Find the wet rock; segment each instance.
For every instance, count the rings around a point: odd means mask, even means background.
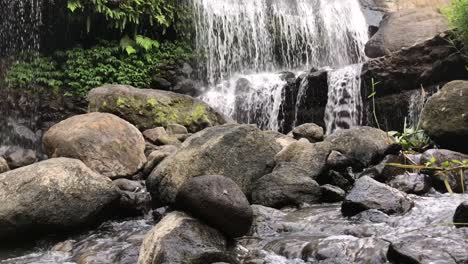
[[[208,127],[223,124],[227,121],[211,107],[199,100],[186,95],[165,91],[150,89],[140,89],[129,86],[119,85],[108,85],[91,90],[88,96],[90,111],[109,112],[121,117],[134,125],[141,130],[150,129],[156,127],[166,127],[170,124],[175,123],[185,126],[191,132],[196,132]]]
[[[368,176],[380,182],[384,183],[389,181],[395,177],[401,175],[405,174],[406,170],[404,169],[388,165],[388,163],[407,164],[412,164],[405,160],[405,158],[401,155],[387,155],[380,163],[370,168],[366,169],[361,173],[360,173],[358,177]]]
[[[45,151],[49,157],[68,157],[82,160],[87,166],[105,176],[113,178],[131,176],[141,169],[146,162],[146,158],[144,154],[145,144],[143,136],[134,126],[122,119],[111,114],[103,113],[90,113],[88,114],[75,116],[65,120],[57,124],[47,131],[43,139],[43,143]]]
[[[223,175],[233,180],[249,198],[251,194],[252,183],[262,176],[271,172],[274,156],[281,148],[270,135],[253,126],[247,125],[230,124],[206,129],[192,136],[184,142],[178,152],[163,160],[151,174],[147,180],[147,186],[152,195],[155,206],[173,203],[180,186],[187,180],[198,175]]]
[[[362,167],[358,161],[353,158],[347,156],[337,151],[333,150],[328,157],[326,163],[328,168],[334,170],[339,171],[343,171],[347,169],[349,167],[353,167],[354,165],[354,170],[358,171],[362,170]]]
[[[140,255],[138,260],[138,264],[174,264],[197,263],[210,263],[218,261],[226,261],[227,257],[223,254],[226,249],[226,240],[220,232],[181,212],[172,212],[162,219],[147,235],[140,250]]]
[[[312,143],[319,142],[323,140],[324,136],[324,132],[323,128],[313,123],[306,123],[294,128],[292,131],[292,133],[295,139],[300,140],[298,139],[304,138],[308,140]]]
[[[9,166],[7,162],[4,158],[0,157],[0,174],[6,172],[10,170]]]
[[[430,97],[423,110],[421,117],[421,127],[434,141],[443,147],[466,153],[468,153],[468,143],[466,139],[468,135],[468,81],[452,81],[444,86],[438,93]]]
[[[309,173],[310,177],[315,179],[326,170],[326,160],[331,150],[331,147],[329,143],[321,142],[313,144],[306,139],[302,139],[298,141],[291,144],[285,148],[275,156],[275,160],[277,163],[286,162],[296,163],[296,164]]]
[[[331,203],[343,201],[346,195],[346,192],[340,188],[332,185],[326,184],[327,185],[320,186],[321,192],[321,201]]]
[[[8,237],[17,238],[21,234],[25,234],[29,237],[45,234],[72,230],[76,228],[91,224],[99,220],[99,214],[119,198],[118,194],[111,181],[86,167],[84,163],[78,160],[66,158],[55,158],[4,173],[0,175],[0,196],[5,203],[0,203],[0,238],[4,239]]]
[[[457,228],[468,227],[468,202],[463,202],[465,203],[460,204],[456,210],[453,218],[453,222],[457,224],[456,225]]]
[[[386,15],[380,24],[379,29],[375,35],[370,39],[365,48],[365,52],[368,57],[373,58],[388,55],[405,47],[410,47],[418,43],[431,38],[449,29],[446,19],[444,16],[431,7],[427,8],[423,8],[402,10],[397,12]]]
[[[233,180],[223,176],[199,176],[187,180],[182,186],[177,194],[175,206],[179,209],[190,213],[223,233],[229,237],[235,238],[246,234],[250,229],[253,219],[252,211],[249,202],[240,188]]]
[[[120,197],[117,205],[118,209],[116,213],[121,216],[139,216],[147,214],[151,209],[151,197],[149,193],[143,191],[135,192],[129,191],[119,190]]]
[[[282,227],[280,223],[275,224],[275,220],[283,218],[287,214],[276,209],[259,205],[252,205],[251,207],[253,211],[254,219],[251,230],[250,235],[257,235],[268,234],[273,233],[281,229]]]
[[[441,149],[431,149],[426,151],[422,154],[420,162],[424,164],[431,161],[435,157],[435,161],[434,165],[438,166],[442,166],[443,163],[447,161],[457,160],[462,161],[468,159],[468,155],[453,151]],[[447,176],[448,182],[454,192],[462,193],[463,188],[461,187],[465,187],[465,191],[467,191],[468,181],[468,177],[464,177],[464,184],[462,185],[459,171],[454,171],[449,173],[443,174]],[[445,176],[438,175],[433,172],[435,171],[426,171],[431,177],[432,182],[435,189],[440,192],[448,192],[444,182]],[[468,170],[464,170],[465,174],[468,173]]]
[[[4,157],[6,161],[8,164],[9,168],[14,169],[30,165],[36,162],[37,161],[36,152],[30,149],[22,149],[24,148],[13,146],[15,147],[11,147],[5,152]]]
[[[383,131],[375,128],[367,127],[356,127],[345,130],[338,130],[326,138],[324,142],[329,143],[332,149],[338,151],[343,154],[360,162],[363,167],[365,167],[382,159],[389,146],[395,142]]]
[[[406,174],[399,175],[391,179],[388,183],[388,185],[394,188],[409,194],[416,194],[420,195],[428,192],[432,186],[430,176],[424,174],[416,173],[404,173]]]
[[[148,160],[144,167],[143,172],[144,175],[149,175],[156,166],[167,157],[177,152],[177,147],[172,145],[168,145],[166,146],[162,146],[158,147],[158,149],[151,152],[147,159]]]
[[[342,205],[342,214],[345,216],[352,216],[369,209],[376,209],[388,214],[402,214],[407,212],[413,206],[413,202],[403,193],[398,190],[376,181],[369,177],[365,176],[357,180],[354,186],[346,197]]]
[[[167,127],[167,133],[172,135],[181,134],[188,134],[188,130],[184,126],[177,124],[169,124]]]
[[[417,234],[404,237],[394,242],[390,246],[387,256],[391,263],[409,263],[413,264],[434,263],[454,264],[463,263],[468,263],[468,247],[466,247],[468,240],[467,232],[462,229],[452,230],[439,237],[428,237],[423,234]]]
[[[352,188],[355,181],[355,180],[352,175],[348,172],[338,172],[333,170],[329,170],[326,174],[323,174],[318,177],[317,182],[322,185],[328,184],[339,187],[340,188],[346,191],[348,191]]]
[[[252,197],[252,201],[253,203],[275,208],[281,208],[287,206],[298,206],[304,203],[315,203],[319,201],[321,193],[320,192],[320,188],[317,182],[313,180],[308,172],[295,163],[288,163],[284,162],[277,165],[271,174],[268,174],[262,177],[254,183]]]
[[[376,209],[370,209],[365,211],[364,211],[352,217],[351,219],[360,222],[383,223],[389,223],[390,221],[389,222],[390,217],[386,214]]]

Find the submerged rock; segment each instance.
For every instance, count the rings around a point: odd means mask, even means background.
[[[175,206],[179,209],[188,212],[219,230],[226,235],[233,238],[245,235],[250,229],[253,219],[252,211],[249,202],[242,191],[236,183],[227,177],[221,176],[199,176],[187,180],[181,187],[177,195]]]
[[[0,175],[0,197],[2,201],[8,201],[0,203],[0,239],[6,239],[7,237],[19,239],[21,233],[30,237],[37,235],[73,230],[78,227],[92,224],[99,219],[99,214],[119,198],[118,194],[111,181],[86,167],[84,163],[78,160],[66,158],[57,158],[48,160],[4,173]]]
[[[113,178],[128,176],[132,175],[142,168],[146,161],[146,158],[144,154],[145,144],[143,136],[134,126],[122,119],[114,115],[105,113],[89,113],[89,114],[74,116],[59,123],[47,131],[43,139],[44,148],[47,154],[51,157],[68,157],[82,160],[87,166],[105,176]]]
[[[119,116],[133,124],[141,130],[150,129],[156,127],[166,127],[170,124],[176,123],[185,126],[191,132],[196,132],[207,127],[218,125],[226,123],[225,118],[218,113],[211,107],[199,100],[186,95],[165,91],[150,89],[139,89],[131,86],[117,85],[108,85],[91,90],[88,96],[90,111],[107,112],[115,114]]]
[[[254,183],[252,197],[252,203],[275,208],[281,208],[287,206],[298,206],[304,203],[314,203],[319,201],[321,193],[320,192],[320,188],[317,182],[313,180],[308,172],[295,163],[288,163],[284,162],[277,165],[273,172],[262,177]]]
[[[421,127],[434,141],[443,147],[462,152],[468,154],[468,143],[467,139],[468,135],[468,81],[452,81],[444,86],[441,90],[430,98],[424,108],[421,117]]]
[[[251,194],[252,183],[262,176],[271,172],[274,163],[273,159],[275,155],[281,148],[272,136],[251,125],[242,125],[231,124],[216,127],[208,128],[192,136],[184,142],[178,152],[163,160],[150,175],[147,180],[147,186],[152,195],[155,205],[164,205],[173,203],[180,187],[187,180],[198,175],[223,175],[233,180],[249,198]]]
[[[357,180],[354,186],[346,197],[342,205],[341,211],[344,216],[352,216],[369,209],[377,209],[387,214],[403,214],[410,210],[414,203],[403,193],[398,190],[376,181],[369,177],[365,176]]]
[[[457,224],[456,225],[457,228],[468,227],[468,201],[459,205],[457,208],[453,218],[453,222]]]
[[[162,264],[211,263],[219,261],[229,261],[229,257],[225,253],[227,241],[220,232],[181,212],[172,212],[162,219],[146,236],[140,250],[140,255],[138,260],[138,264]]]
[[[312,143],[318,142],[323,140],[324,136],[324,129],[321,127],[313,123],[306,123],[294,128],[292,131],[292,133],[295,139],[299,139],[304,138],[308,140]]]

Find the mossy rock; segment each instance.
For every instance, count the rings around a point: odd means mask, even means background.
[[[89,111],[94,112],[106,112],[115,114],[133,124],[141,130],[150,129],[156,127],[166,127],[170,124],[176,123],[187,127],[190,132],[197,132],[207,127],[219,125],[226,123],[226,119],[212,108],[200,100],[189,96],[166,91],[150,89],[141,89],[130,86],[120,85],[107,85],[91,90],[88,96],[89,102]]]

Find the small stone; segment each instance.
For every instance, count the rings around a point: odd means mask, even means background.
[[[163,136],[167,136],[167,133],[164,127],[159,127],[155,128],[146,130],[143,132],[143,136],[152,143],[155,144],[159,138]]]
[[[188,132],[187,128],[181,125],[177,124],[169,124],[166,129],[167,133],[171,135],[182,134],[188,134]]]
[[[11,147],[11,148],[7,150],[4,156],[7,162],[10,169],[14,169],[30,165],[36,162],[37,161],[36,152],[32,150],[28,149],[24,149],[19,147]]]
[[[302,138],[304,138],[308,140],[312,143],[314,143],[322,141],[324,137],[324,132],[323,128],[313,123],[306,123],[294,128],[292,131],[293,137],[298,140]]]

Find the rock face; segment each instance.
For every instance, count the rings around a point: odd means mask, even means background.
[[[313,180],[308,172],[295,163],[279,163],[273,172],[262,177],[254,183],[252,198],[252,203],[275,208],[281,208],[287,206],[298,206],[304,203],[314,203],[319,201],[321,193],[320,188],[317,182]]]
[[[219,230],[228,236],[233,238],[245,235],[250,229],[253,219],[253,214],[249,202],[242,191],[235,182],[228,178],[223,176],[200,176],[189,179],[182,185],[176,198],[176,207],[193,215]]]
[[[20,234],[27,234],[28,237],[45,233],[65,231],[95,222],[102,211],[113,202],[117,200],[119,196],[110,179],[103,177],[90,169],[82,162],[78,160],[65,158],[57,158],[48,160],[4,173],[0,175],[0,200],[9,202],[0,202],[0,238],[16,237]]]
[[[457,224],[456,226],[457,228],[468,227],[468,202],[465,202],[459,205],[456,211],[453,218],[453,222]]]
[[[468,143],[466,139],[468,135],[468,81],[454,81],[447,84],[436,94],[429,99],[422,113],[421,120],[421,127],[429,136],[439,144],[444,147],[466,153],[468,153]]]
[[[384,131],[375,128],[367,127],[356,127],[350,129],[337,131],[326,138],[324,142],[331,144],[333,150],[338,151],[344,155],[360,162],[362,166],[367,166],[383,157],[385,153],[393,141]]]
[[[271,172],[274,161],[274,157],[281,147],[271,135],[263,132],[254,126],[229,124],[221,126],[209,128],[195,134],[185,141],[177,153],[163,160],[147,179],[147,186],[152,195],[155,205],[172,204],[180,187],[188,178],[204,175],[222,175],[233,180],[249,198],[251,194],[252,183],[262,176]]]
[[[138,264],[175,264],[198,263],[211,263],[219,261],[228,261],[226,257],[222,257],[223,253],[226,249],[226,241],[223,235],[218,231],[183,213],[175,211],[169,214],[150,231],[146,236],[140,251],[140,255],[138,260]]]
[[[365,176],[357,180],[354,186],[346,197],[342,205],[342,214],[345,216],[352,216],[369,209],[377,209],[388,214],[401,214],[407,212],[413,206],[413,202],[403,193],[398,190],[376,181],[369,177]]]
[[[419,8],[417,9],[407,9],[386,15],[380,24],[379,30],[377,32],[369,41],[366,45],[365,50],[367,56],[373,58],[387,55],[402,48],[412,46],[418,43],[432,38],[436,35],[449,29],[448,25],[444,16],[432,8]]]
[[[90,113],[88,114],[75,116],[65,120],[52,127],[44,136],[43,141],[44,148],[49,157],[68,157],[82,160],[87,166],[105,176],[114,177],[130,176],[136,173],[146,163],[146,158],[144,154],[145,144],[143,136],[134,126],[118,117],[111,114],[103,113]]]
[[[108,85],[91,90],[88,96],[90,111],[107,112],[115,114],[119,116],[133,124],[141,130],[150,129],[156,127],[167,127],[169,124],[176,123],[184,126],[192,132],[196,132],[206,127],[218,125],[226,123],[225,119],[213,109],[209,106],[201,101],[188,96],[165,91],[148,89],[140,89],[129,86],[117,85]]]

